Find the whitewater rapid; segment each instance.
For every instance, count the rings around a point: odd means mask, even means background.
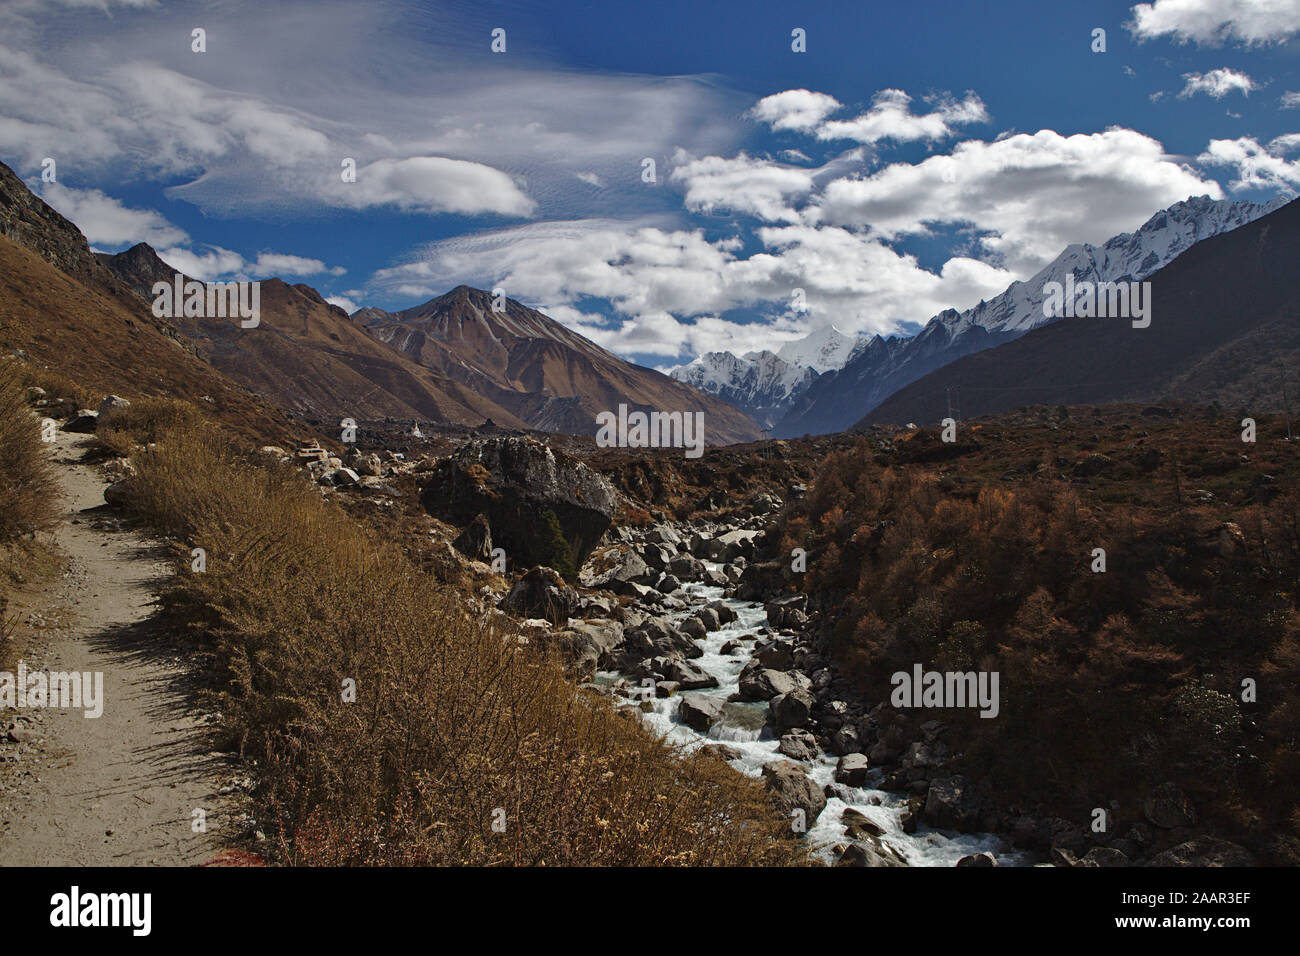
[[[1018,865],[1020,856],[995,835],[958,833],[933,829],[919,823],[913,835],[903,831],[902,818],[908,806],[908,795],[877,789],[884,771],[872,769],[863,788],[838,787],[847,799],[828,795],[826,807],[803,837],[817,855],[833,862],[832,846],[848,842],[841,816],[847,807],[862,813],[885,832],[879,839],[912,866],[953,866],[961,857],[985,851],[993,852],[1001,865]],[[749,777],[760,777],[764,764],[789,759],[778,751],[779,738],[766,726],[767,702],[726,704],[725,711],[705,736],[677,719],[681,693],[651,701],[652,710],[642,712],[643,719],[661,736],[688,751],[709,744],[722,742],[742,754],[727,762]],[[743,635],[756,635],[767,622],[763,604],[724,598],[722,588],[689,582],[676,595],[689,605],[671,616],[678,624],[701,606],[720,599],[737,612],[737,619],[697,642],[705,653],[691,662],[717,679],[719,687],[686,692],[723,701],[738,691],[738,677],[750,658],[756,641],[741,642],[741,648],[724,655],[720,649],[729,641],[739,641]],[[833,781],[837,757],[821,754],[812,761],[798,761],[820,789]],[[611,683],[624,676],[618,671],[602,671],[596,677],[602,683]]]

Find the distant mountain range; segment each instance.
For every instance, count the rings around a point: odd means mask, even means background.
[[[0,163],[0,258],[6,262],[4,313],[16,316],[0,333],[0,342],[59,362],[76,353],[79,365],[95,366],[96,356],[79,354],[75,341],[94,342],[100,356],[114,356],[121,375],[138,382],[179,377],[192,383],[193,398],[237,391],[287,412],[320,418],[397,419],[477,426],[488,419],[503,426],[594,435],[597,413],[628,405],[630,410],[703,412],[706,443],[725,444],[758,439],[760,429],[736,407],[653,370],[627,363],[539,312],[507,299],[498,314],[489,293],[464,286],[400,314],[367,308],[351,318],[309,286],[272,278],[260,281],[260,325],[241,329],[238,319],[183,316],[157,318],[151,310],[155,282],[172,282],[178,272],[143,242],[117,255],[94,254],[78,228],[37,198],[9,168]],[[136,361],[153,354],[146,330],[189,356],[177,369],[177,359],[153,358],[147,368],[135,370]],[[114,322],[95,320],[96,312],[121,321],[122,333]],[[67,279],[54,280],[51,268]]]
[[[1057,319],[1043,315],[1044,287],[1049,282],[1100,282],[1144,279],[1202,240],[1239,228],[1282,206],[1282,198],[1266,204],[1195,197],[1156,213],[1137,231],[1113,237],[1100,246],[1077,244],[1067,247],[1055,260],[1027,281],[1012,283],[1004,292],[965,311],[947,310],[933,317],[915,337],[845,336],[833,329],[837,339],[820,330],[787,357],[757,352],[738,358],[728,353],[710,353],[673,371],[674,376],[735,403],[761,422],[773,424],[776,437],[833,432],[848,428],[900,389],[959,358],[1004,344]],[[830,345],[820,368],[808,356],[820,343],[819,335]]]
[[[725,351],[708,352],[670,372],[671,377],[725,400],[741,409],[767,429],[775,424],[820,375],[840,368],[867,340],[861,335],[846,335],[832,325],[826,325],[797,340],[787,342],[774,353],[768,350],[748,352],[741,356]]]
[[[1029,404],[1097,404],[1128,401],[1180,400],[1200,404],[1220,403],[1231,415],[1279,411],[1296,404],[1300,373],[1300,203],[1298,199],[1236,229],[1201,241],[1150,276],[1151,324],[1140,329],[1124,318],[1064,318],[1034,330],[996,348],[961,358],[893,393],[858,423],[935,423],[946,415],[949,389],[956,394],[964,418],[1007,411]]]

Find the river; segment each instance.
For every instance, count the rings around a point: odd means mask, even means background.
[[[804,836],[816,854],[833,863],[833,845],[847,842],[841,816],[846,808],[856,809],[884,831],[879,839],[912,866],[953,866],[963,856],[990,850],[1003,866],[1021,864],[1021,854],[1011,850],[999,836],[988,834],[965,834],[932,829],[919,822],[913,834],[904,832],[901,819],[908,806],[908,795],[877,789],[884,771],[872,769],[863,788],[838,788],[846,799],[828,795],[826,807]],[[778,740],[771,728],[765,728],[768,703],[728,703],[721,718],[710,729],[707,736],[678,721],[679,695],[652,700],[653,711],[643,712],[643,719],[670,742],[691,749],[711,743],[724,743],[742,754],[728,763],[747,776],[760,777],[764,764],[789,759],[778,751]],[[702,605],[721,599],[737,612],[737,619],[697,642],[705,654],[691,662],[717,679],[720,686],[688,693],[725,700],[738,691],[738,678],[757,642],[745,641],[740,649],[723,655],[722,646],[745,635],[756,635],[767,622],[763,604],[724,598],[722,588],[689,582],[673,595],[684,600],[689,608],[672,613],[672,621],[678,624]],[[811,762],[799,761],[820,788],[833,782],[837,757],[821,753]],[[601,683],[612,683],[624,675],[614,671],[602,671],[597,678]]]

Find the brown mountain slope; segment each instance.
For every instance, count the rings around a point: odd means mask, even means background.
[[[395,314],[368,308],[353,316],[381,340],[417,359],[421,364],[486,395],[535,428],[588,435],[596,432],[595,415],[602,411],[616,411],[620,403],[646,411],[703,411],[706,441],[715,445],[755,440],[761,435],[755,423],[733,406],[650,369],[630,364],[539,312],[506,298],[504,312],[492,311],[492,294],[463,285],[422,305]]]
[[[50,368],[88,388],[125,395],[166,395],[200,403],[210,414],[244,434],[265,441],[279,441],[298,431],[276,410],[225,377],[154,325],[150,314],[129,293],[116,294],[112,288],[93,288],[79,283],[33,251],[0,236],[0,350],[21,350],[30,362]]]
[[[237,319],[180,317],[170,320],[214,367],[282,408],[311,416],[363,419],[396,418],[473,425],[490,418],[502,426],[524,427],[513,414],[459,383],[438,375],[374,338],[306,284],[289,285],[276,277],[260,283],[260,325],[245,329]],[[172,282],[176,272],[143,243],[115,256],[102,257],[107,266],[145,300],[151,301],[154,281]]]
[[[1290,400],[1295,403],[1300,353],[1300,277],[1295,264],[1300,255],[1300,201],[1295,201],[1235,231],[1201,241],[1149,278],[1152,308],[1150,327],[1136,328],[1123,318],[1069,318],[1036,330],[1010,343],[955,361],[895,393],[857,424],[935,422],[947,415],[947,387],[955,387],[964,417],[1005,412],[1029,404],[1091,404],[1168,399],[1225,404],[1234,410],[1283,411],[1284,374],[1290,369]]]

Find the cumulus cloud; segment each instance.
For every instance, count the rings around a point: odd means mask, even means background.
[[[813,190],[814,172],[806,168],[787,166],[764,160],[752,158],[743,153],[733,158],[712,156],[696,159],[679,154],[669,180],[685,184],[685,206],[692,211],[709,213],[723,208],[746,213],[767,221],[796,221],[800,217],[788,200],[806,196]]]
[[[821,140],[848,139],[869,145],[883,140],[902,142],[922,140],[936,141],[952,136],[958,126],[988,121],[989,117],[985,105],[975,93],[969,91],[961,101],[946,96],[937,99],[933,111],[922,114],[913,113],[911,108],[912,98],[902,90],[886,89],[877,93],[869,110],[852,119],[828,121],[818,125],[814,134]]]
[[[157,253],[162,260],[190,277],[204,281],[263,279],[274,277],[296,278],[327,274],[339,277],[347,271],[341,267],[329,267],[321,260],[280,253],[263,252],[251,260],[234,251],[217,246],[171,247],[158,249]]]
[[[1179,97],[1185,99],[1199,93],[1204,93],[1215,99],[1221,99],[1231,92],[1238,91],[1248,96],[1251,91],[1259,88],[1249,75],[1226,68],[1212,70],[1204,74],[1192,72],[1184,75],[1185,85]]]
[[[769,125],[775,130],[785,130],[807,132],[818,126],[827,116],[841,108],[842,104],[830,95],[805,89],[794,89],[763,97],[749,112],[750,116]]]
[[[1300,108],[1300,92],[1296,91],[1286,91],[1280,99],[1280,104],[1282,109],[1295,109]]]
[[[144,241],[155,247],[189,242],[189,237],[184,231],[153,210],[128,208],[119,201],[98,190],[70,188],[60,183],[31,183],[32,187],[45,202],[76,225],[91,244],[99,248],[118,249]]]
[[[1221,198],[1222,188],[1166,155],[1159,142],[1129,129],[1113,128],[1102,133],[1063,136],[1052,130],[1009,136],[994,142],[970,141],[958,144],[951,155],[930,157],[917,165],[893,164],[861,179],[845,178],[829,183],[821,199],[822,216],[830,223],[867,228],[887,238],[927,233],[934,224],[965,226],[977,232],[982,251],[1001,260],[1018,278],[1033,274],[1069,244],[1082,241],[1099,242],[1140,225],[1154,211],[1195,194]]]
[[[1254,188],[1279,190],[1293,196],[1300,187],[1300,159],[1288,160],[1286,156],[1300,149],[1300,133],[1278,136],[1266,144],[1262,144],[1252,137],[1243,137],[1232,140],[1212,140],[1198,159],[1204,165],[1231,167],[1235,176],[1229,187],[1234,190]]]
[[[1156,0],[1152,3],[1142,3],[1134,6],[1132,19],[1126,26],[1140,40],[1167,36],[1181,43],[1193,42],[1213,46],[1234,40],[1248,46],[1283,42],[1300,31],[1300,0]]]

